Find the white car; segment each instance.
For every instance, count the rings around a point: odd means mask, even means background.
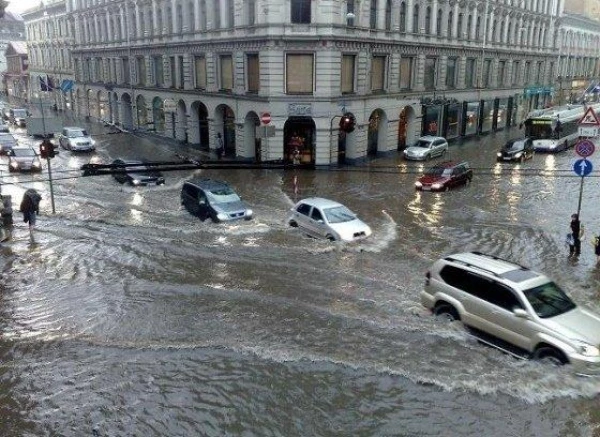
[[[87,152],[95,150],[95,141],[89,135],[85,129],[78,127],[64,127],[59,136],[59,145],[66,150]]]
[[[360,240],[370,236],[372,232],[369,226],[356,217],[357,216],[345,206],[337,202],[322,198],[314,197],[304,199],[298,202],[291,210],[292,214],[288,220],[288,224],[293,227],[299,227],[312,237],[319,238],[325,238],[331,241],[341,241],[350,242]]]
[[[426,136],[419,138],[416,144],[405,149],[403,153],[405,159],[410,160],[417,160],[421,161],[430,159],[439,156],[443,156],[448,150],[448,143],[446,139],[442,137],[430,136]]]

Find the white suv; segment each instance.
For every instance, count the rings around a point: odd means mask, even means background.
[[[89,152],[95,150],[95,142],[85,129],[78,127],[64,127],[59,137],[59,142],[60,146],[67,150],[74,151]]]
[[[436,261],[426,275],[425,287],[421,295],[421,303],[436,315],[445,317],[451,320],[459,320],[466,326],[482,341],[514,355],[526,356],[559,364],[572,363],[577,373],[587,375],[600,375],[600,316],[578,306],[548,277],[512,262],[477,252],[470,252],[451,255]]]
[[[419,138],[417,142],[413,145],[404,150],[403,155],[406,160],[417,160],[421,161],[428,160],[434,157],[440,156],[444,156],[448,150],[448,143],[446,139],[442,137],[430,136],[424,136]]]

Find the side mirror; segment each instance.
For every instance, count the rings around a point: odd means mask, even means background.
[[[516,317],[525,319],[529,319],[529,315],[524,309],[520,308],[514,308],[513,311],[513,313]]]

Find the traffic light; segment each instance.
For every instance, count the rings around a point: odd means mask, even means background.
[[[346,133],[349,133],[354,131],[356,123],[356,119],[352,113],[346,112],[342,117],[339,124],[340,130]]]

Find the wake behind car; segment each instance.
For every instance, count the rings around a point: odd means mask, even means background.
[[[15,147],[8,153],[9,161],[8,165],[9,169],[9,172],[21,172],[23,171],[42,172],[42,166],[41,161],[36,151],[30,147]]]
[[[188,211],[199,218],[203,221],[209,218],[216,223],[242,219],[249,220],[253,218],[253,211],[244,203],[240,197],[226,182],[210,179],[199,179],[195,178],[185,182],[181,191],[181,202]]]
[[[468,184],[472,180],[473,172],[468,163],[469,162],[459,162],[447,161],[434,166],[426,170],[424,174],[415,183],[415,189],[425,191],[447,191],[455,187]]]
[[[403,155],[406,160],[428,160],[438,156],[443,156],[448,150],[448,143],[445,138],[433,136],[423,136],[413,145],[404,150]]]
[[[162,174],[158,171],[153,169],[141,160],[133,160],[115,159],[111,164],[116,167],[113,175],[114,179],[121,183],[127,183],[133,186],[160,185],[164,184],[165,180]]]
[[[78,127],[63,127],[59,137],[59,144],[64,149],[76,152],[89,152],[95,150],[95,142],[85,129]]]
[[[533,140],[526,138],[519,139],[515,139],[509,140],[497,154],[497,162],[523,162],[528,159],[532,158],[535,152]]]
[[[293,227],[299,227],[308,234],[316,238],[324,238],[334,242],[338,240],[349,242],[360,240],[370,236],[372,232],[370,227],[359,219],[354,213],[345,206],[337,202],[322,198],[314,197],[304,199],[298,202],[291,210],[291,215],[288,220],[288,224]]]
[[[516,356],[544,360],[558,365],[570,363],[580,375],[600,375],[600,316],[579,306],[569,298],[559,286],[544,275],[517,264],[497,257],[476,252],[469,252],[450,255],[435,262],[426,274],[425,286],[420,296],[422,304],[436,315],[452,321],[459,320],[481,341]]]

